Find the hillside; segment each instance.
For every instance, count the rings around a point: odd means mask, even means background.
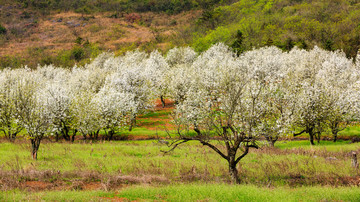
[[[360,19],[360,4],[358,0],[236,0],[228,0],[224,1],[214,0],[181,1],[149,0],[144,1],[136,0],[84,1],[50,0],[21,0],[15,1],[1,0],[0,5],[0,67],[18,67],[25,65],[36,67],[38,63],[43,65],[53,63],[59,66],[72,66],[76,64],[84,64],[103,51],[112,51],[119,55],[128,50],[138,49],[148,51],[158,49],[164,52],[175,46],[192,46],[196,51],[201,52],[217,42],[223,42],[230,46],[239,53],[257,47],[274,45],[284,50],[289,50],[295,46],[307,49],[317,46],[330,50],[342,49],[348,57],[355,57],[360,45],[359,23]]]
[[[180,30],[186,29],[191,21],[199,16],[199,12],[195,11],[184,12],[174,15],[170,15],[163,13],[154,13],[150,12],[142,13],[124,13],[115,17],[109,12],[86,14],[77,13],[72,11],[64,12],[54,12],[44,16],[35,11],[28,9],[19,8],[15,6],[0,6],[1,23],[4,28],[6,33],[0,34],[0,67],[10,66],[17,67],[21,65],[27,65],[34,68],[39,62],[41,65],[53,63],[60,66],[72,66],[77,63],[83,64],[103,51],[112,51],[120,54],[128,50],[139,48],[142,50],[149,50],[158,49],[165,51],[170,48],[183,42],[179,41],[174,43],[173,39]]]
[[[206,50],[210,45],[221,41],[226,43],[236,49],[242,51],[258,47],[270,45],[276,45],[284,50],[288,50],[295,46],[306,49],[311,48],[316,45],[328,50],[342,49],[346,53],[348,57],[354,57],[357,53],[360,43],[360,28],[359,24],[360,20],[360,1],[355,0],[259,0],[241,0],[228,6],[221,6],[205,11],[200,19],[199,27],[194,39],[193,46],[198,51]]]

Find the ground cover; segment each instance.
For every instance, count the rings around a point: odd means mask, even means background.
[[[258,187],[250,185],[244,185],[236,186],[225,184],[192,184],[188,185],[180,184],[181,185],[161,186],[154,187],[146,185],[130,187],[115,191],[63,191],[33,192],[31,193],[17,190],[4,192],[0,193],[0,200],[7,201],[37,201],[41,200],[50,201],[126,201],[358,201],[360,197],[359,188],[351,187],[318,187],[320,186],[308,187],[290,188],[286,187],[276,188],[272,188]]]
[[[158,102],[153,110],[138,117],[136,127],[130,132],[125,130],[116,135],[126,137],[124,141],[96,141],[82,140],[80,135],[73,144],[64,141],[56,142],[51,138],[43,141],[39,151],[39,157],[37,161],[32,160],[30,154],[30,145],[26,139],[18,138],[15,143],[9,143],[4,139],[0,139],[0,200],[8,201],[31,200],[40,200],[81,201],[85,200],[100,201],[128,201],[137,200],[152,201],[156,200],[175,201],[192,201],[197,200],[220,201],[228,200],[253,201],[296,201],[300,200],[311,201],[355,201],[359,199],[360,171],[351,167],[351,151],[360,152],[360,143],[351,143],[350,137],[355,136],[359,126],[353,126],[343,131],[342,139],[337,142],[323,140],[315,146],[311,146],[308,140],[293,140],[289,137],[277,142],[274,148],[266,146],[266,141],[260,142],[261,148],[252,150],[240,163],[238,167],[242,185],[238,186],[231,185],[225,160],[221,159],[216,153],[206,147],[194,142],[182,145],[176,150],[167,154],[160,152],[170,149],[164,144],[159,143],[157,137],[166,137],[166,132],[162,132],[164,127],[172,130],[171,120],[172,102],[163,109]],[[214,139],[213,144],[220,144]],[[301,138],[306,139],[306,135]]]
[[[26,142],[19,142],[15,144],[2,142],[0,149],[0,161],[4,163],[0,167],[1,190],[10,190],[15,188],[26,189],[32,189],[27,183],[37,181],[48,183],[45,187],[35,187],[35,190],[56,190],[58,186],[69,190],[79,187],[83,188],[90,183],[96,183],[99,189],[112,189],[127,184],[141,184],[145,183],[166,184],[199,182],[210,183],[229,183],[228,173],[226,162],[218,157],[214,152],[199,144],[195,143],[183,145],[176,150],[168,154],[163,154],[160,150],[166,150],[168,146],[158,143],[155,139],[145,141],[127,141],[88,143],[57,143],[45,142],[40,148],[38,161],[33,161],[29,155],[30,145]],[[261,186],[296,186],[309,185],[356,186],[360,184],[359,170],[351,168],[351,151],[360,151],[360,143],[349,144],[345,141],[314,146],[306,146],[301,142],[280,142],[276,148],[264,147],[258,150],[253,150],[238,166],[240,176],[243,183]]]

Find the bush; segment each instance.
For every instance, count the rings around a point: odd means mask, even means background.
[[[77,61],[79,61],[84,58],[85,54],[85,52],[83,48],[81,47],[75,46],[77,47],[75,47],[71,50],[71,54],[72,58],[73,58]]]
[[[7,33],[7,29],[3,26],[0,24],[0,35],[6,34]]]

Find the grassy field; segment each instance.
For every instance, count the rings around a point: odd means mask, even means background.
[[[222,159],[215,153],[202,145],[194,143],[183,145],[173,152],[165,155],[160,151],[168,148],[154,140],[145,141],[128,141],[88,143],[56,143],[44,142],[40,147],[38,161],[33,161],[30,156],[30,146],[26,141],[15,144],[3,142],[0,148],[0,169],[2,179],[8,182],[2,185],[2,189],[7,188],[16,188],[23,184],[25,188],[28,181],[40,181],[48,184],[47,188],[52,189],[60,185],[70,189],[76,186],[82,186],[94,182],[98,184],[100,188],[105,184],[110,189],[123,184],[137,184],[148,183],[163,184],[200,182],[213,183],[229,183],[226,161]],[[323,141],[320,145],[310,147],[306,141],[297,141],[295,142],[279,142],[276,148],[263,147],[262,149],[254,150],[240,162],[238,169],[243,182],[260,186],[274,186],[331,185],[335,186],[350,185],[355,185],[360,182],[359,171],[351,167],[349,151],[360,151],[360,143],[349,144],[346,140],[335,143]],[[80,181],[84,184],[76,185]]]
[[[289,188],[285,187],[281,188],[263,188],[250,185],[244,185],[236,186],[224,184],[178,184],[180,185],[162,186],[155,186],[144,185],[125,188],[116,192],[112,191],[55,191],[31,193],[20,191],[9,191],[0,193],[0,201],[37,201],[41,200],[50,201],[80,201],[168,201],[275,201],[351,201],[360,201],[360,189],[352,187],[339,187],[335,188],[327,187],[309,187]]]
[[[156,141],[147,139],[165,136],[167,132],[162,132],[164,127],[172,129],[169,116],[172,108],[158,109],[138,117],[137,126],[133,131],[122,131],[117,135],[127,137],[122,141],[88,141],[81,140],[80,135],[74,144],[62,141],[56,142],[52,139],[43,141],[40,147],[37,161],[31,160],[29,140],[21,138],[17,139],[15,144],[0,139],[0,201],[36,201],[43,200],[72,201],[82,201],[86,200],[97,201],[115,200],[126,201],[136,200],[153,201],[163,200],[168,201],[193,201],[197,200],[216,201],[337,201],[360,201],[360,170],[351,167],[350,151],[360,152],[360,143],[351,143],[351,137],[356,136],[359,130],[359,126],[353,126],[343,131],[342,140],[335,142],[322,140],[319,145],[311,146],[308,140],[300,140],[294,141],[290,139],[277,142],[274,148],[267,147],[263,141],[261,149],[252,149],[248,155],[239,163],[238,168],[242,183],[239,187],[231,185],[226,161],[213,151],[200,144],[193,142],[179,146],[175,151],[165,154],[160,151],[168,150],[167,146]],[[221,144],[215,140],[212,144]]]

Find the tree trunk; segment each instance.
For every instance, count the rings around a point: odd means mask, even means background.
[[[71,137],[71,142],[74,142],[77,131],[76,129],[75,129],[72,136]]]
[[[321,133],[319,132],[315,134],[316,140],[317,138],[317,142],[319,145],[321,138]]]
[[[132,131],[133,128],[136,124],[136,116],[134,116],[136,115],[132,116],[130,122],[129,131]]]
[[[32,151],[32,156],[33,160],[37,160],[37,154],[40,144],[42,137],[36,136],[38,137],[35,137],[31,139]]]
[[[354,168],[358,168],[359,166],[357,159],[357,153],[354,151],[352,151],[351,154],[351,166]]]
[[[163,96],[161,94],[160,98],[162,105],[163,108],[165,108],[165,100]]]
[[[230,160],[229,163],[229,173],[231,178],[231,182],[234,184],[240,184],[240,178],[238,176],[238,170],[237,170],[235,161]]]
[[[336,142],[337,140],[337,132],[333,132],[333,142]]]
[[[10,142],[14,143],[16,138],[17,133],[13,133],[9,132],[9,138]]]
[[[55,141],[58,142],[59,140],[59,133],[57,131],[55,134]]]
[[[265,136],[266,139],[270,147],[274,147],[275,142],[277,141],[278,137]]]
[[[314,142],[314,134],[311,132],[309,132],[310,142],[311,145],[315,145]]]
[[[315,145],[314,142],[314,137],[312,136],[310,136],[310,143],[311,145]]]
[[[64,138],[66,141],[70,141],[69,130],[67,126],[65,125],[64,124],[62,131],[61,129],[61,133],[62,133]]]
[[[270,141],[269,142],[270,147],[274,147],[275,141],[272,140]]]
[[[108,134],[107,140],[110,141],[111,141],[114,133],[111,129]]]
[[[16,138],[17,132],[11,133],[9,130],[7,134],[5,130],[3,130],[4,133],[6,138],[8,138],[8,140],[12,143],[14,143]]]

